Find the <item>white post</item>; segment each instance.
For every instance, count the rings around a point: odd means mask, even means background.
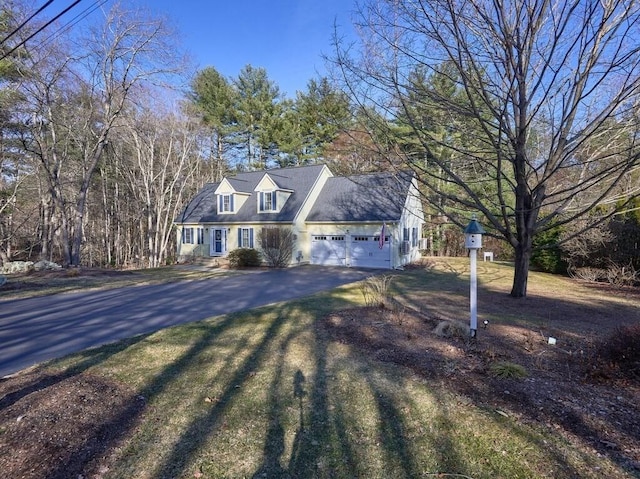
[[[477,333],[477,270],[477,249],[470,249],[470,334],[471,338],[475,338]]]

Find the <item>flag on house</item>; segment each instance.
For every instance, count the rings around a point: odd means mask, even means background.
[[[385,241],[385,232],[386,226],[384,222],[383,223],[379,240],[379,249],[383,249]]]

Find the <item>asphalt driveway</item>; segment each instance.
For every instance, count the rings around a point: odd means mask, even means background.
[[[13,373],[37,363],[96,346],[150,332],[178,324],[201,320],[209,317],[253,308],[277,302],[294,299],[363,279],[374,274],[372,270],[310,266],[302,266],[280,270],[254,271],[197,281],[190,281],[157,285],[145,285],[99,291],[82,292],[16,300],[0,301],[0,377]]]

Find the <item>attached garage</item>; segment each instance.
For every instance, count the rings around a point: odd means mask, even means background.
[[[358,236],[354,235],[351,239],[350,250],[350,265],[356,267],[365,267],[391,269],[391,256],[390,237],[386,235],[384,243],[381,248],[380,239],[380,235],[370,236],[366,235]]]
[[[346,239],[344,235],[313,235],[311,246],[311,263],[321,265],[329,265],[346,266]]]

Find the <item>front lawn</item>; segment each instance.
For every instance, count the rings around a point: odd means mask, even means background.
[[[640,325],[638,290],[605,291],[562,278],[532,273],[529,298],[522,301],[508,298],[512,269],[508,264],[480,263],[479,315],[490,324],[479,331],[477,342],[432,333],[440,321],[468,318],[468,273],[465,259],[449,259],[396,274],[391,283],[394,300],[386,309],[363,307],[363,294],[358,283],[301,300],[210,319],[83,352],[0,381],[0,468],[9,477],[50,478],[299,478],[310,477],[335,478],[625,478],[640,477],[640,387],[634,380],[614,377],[601,384],[584,375],[589,346],[621,324]],[[510,362],[524,367],[526,377],[497,377],[492,365]],[[609,391],[599,399],[565,396],[572,391]],[[549,335],[558,339],[553,348],[547,344]]]

